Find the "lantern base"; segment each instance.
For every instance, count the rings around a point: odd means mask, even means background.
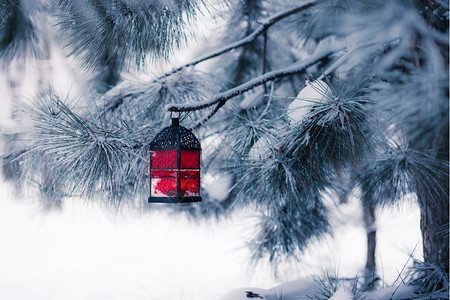
[[[196,197],[149,197],[148,199],[148,203],[175,203],[173,204],[181,203],[185,203],[202,202],[202,197],[198,196],[194,196]]]

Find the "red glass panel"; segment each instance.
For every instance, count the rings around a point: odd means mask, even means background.
[[[159,151],[152,151],[151,154],[151,168],[154,169],[176,169],[177,167],[177,150],[163,150]]]
[[[177,171],[173,171],[155,170],[151,170],[151,177],[154,178],[168,177],[172,177],[176,178],[178,173]]]
[[[180,170],[180,178],[199,178],[200,176],[200,171],[196,170],[197,171],[189,170]]]
[[[185,179],[181,179],[180,182],[180,189],[181,197],[200,196],[200,179],[198,178],[189,178]]]
[[[200,151],[194,150],[181,150],[180,159],[180,167],[183,169],[199,169],[200,167]]]
[[[163,179],[156,178],[152,178],[151,181],[151,196],[154,197],[177,197],[177,179],[175,178],[161,178]]]

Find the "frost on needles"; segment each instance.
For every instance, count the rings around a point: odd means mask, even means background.
[[[51,57],[53,48],[58,47],[76,63],[76,72],[86,78],[85,93],[75,99],[50,88],[33,99],[16,105],[20,117],[31,121],[29,127],[13,135],[20,138],[2,156],[8,179],[26,186],[36,185],[44,195],[57,195],[61,202],[67,197],[80,196],[112,204],[140,208],[148,195],[148,145],[155,134],[168,123],[170,112],[179,113],[185,126],[195,129],[204,144],[203,172],[212,176],[223,174],[230,179],[227,195],[216,200],[205,185],[203,193],[204,203],[178,209],[194,217],[224,216],[237,208],[251,208],[262,216],[251,244],[255,259],[267,258],[274,264],[287,257],[299,258],[303,249],[313,240],[331,232],[328,198],[343,199],[353,192],[360,196],[367,218],[375,218],[375,208],[411,199],[419,204],[425,263],[448,275],[448,235],[441,234],[448,221],[448,1],[399,0],[395,1],[279,1],[249,0],[220,3],[216,1],[64,0],[19,1],[7,0],[0,4],[0,57],[6,68],[19,59],[36,60]],[[223,20],[222,29],[207,33],[207,40],[187,63],[177,65],[169,63],[179,48],[187,54],[195,32],[202,26],[211,26],[206,16]],[[320,94],[306,100],[302,90],[320,81],[328,87],[315,91]],[[447,288],[441,283],[418,290],[422,294]],[[163,61],[171,66],[162,71],[157,64]],[[365,267],[372,273],[376,270],[374,261]],[[426,271],[423,276],[436,273]]]

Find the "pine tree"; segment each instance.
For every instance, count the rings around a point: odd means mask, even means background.
[[[340,190],[334,179],[350,173],[344,191],[359,190],[368,217],[377,206],[392,205],[414,195],[420,206],[424,261],[448,273],[448,15],[448,1],[399,0],[395,1],[250,0],[207,3],[206,1],[74,0],[23,1],[5,0],[0,4],[0,58],[7,64],[22,57],[40,57],[44,35],[38,26],[45,15],[59,26],[58,37],[71,51],[67,54],[98,79],[90,89],[97,91],[76,105],[67,96],[51,91],[20,105],[20,111],[32,120],[33,128],[22,137],[27,141],[3,157],[5,162],[20,162],[21,170],[13,180],[36,182],[65,197],[82,196],[117,204],[124,202],[142,207],[148,196],[147,156],[149,143],[158,131],[168,124],[169,112],[179,114],[184,125],[195,130],[205,145],[204,173],[226,174],[232,178],[232,190],[224,200],[216,200],[204,193],[204,203],[182,208],[186,213],[197,216],[224,215],[237,206],[250,207],[262,213],[260,226],[251,245],[256,259],[267,256],[275,264],[285,256],[296,256],[311,242],[332,230],[324,197]],[[168,62],[176,49],[184,48],[192,34],[190,26],[203,11],[219,15],[228,21],[222,34],[214,33],[200,58],[149,79],[142,71],[155,73],[154,63],[162,60]],[[137,72],[138,78],[122,78],[127,71]],[[51,185],[42,181],[50,175]]]

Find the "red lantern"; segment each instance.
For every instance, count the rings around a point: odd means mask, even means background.
[[[191,131],[184,127],[179,125],[179,118],[172,118],[172,125],[161,130],[150,144],[150,196],[147,202],[160,203],[176,203],[199,202],[203,201],[200,195],[200,159],[201,147],[199,141]]]

